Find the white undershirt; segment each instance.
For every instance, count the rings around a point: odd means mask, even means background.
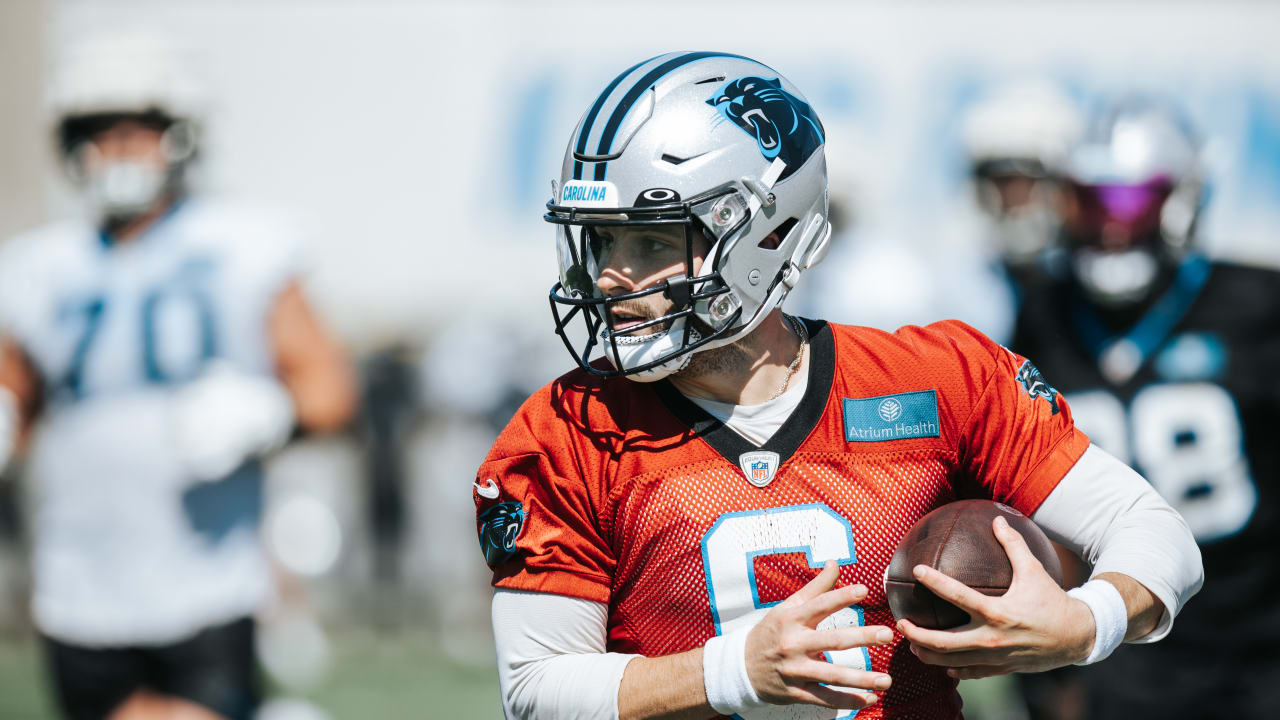
[[[779,429],[791,415],[803,399],[808,383],[808,374],[803,367],[792,378],[785,392],[773,399],[757,405],[737,405],[686,395],[688,399],[725,425],[756,446],[763,446]]]
[[[1090,578],[1106,572],[1118,572],[1139,581],[1161,601],[1165,609],[1156,627],[1146,635],[1128,642],[1142,644],[1155,642],[1169,634],[1175,615],[1203,585],[1203,569],[1199,549],[1183,517],[1166,502],[1141,475],[1111,455],[1092,444],[1031,517],[1051,539],[1068,548],[1092,566]]]
[[[504,716],[509,719],[604,720],[617,718],[617,694],[625,667],[636,655],[606,652],[605,645],[608,606],[603,603],[547,593],[502,589],[496,589],[491,609]]]
[[[1092,575],[1112,571],[1128,575],[1152,591],[1166,608],[1155,630],[1132,643],[1154,642],[1168,633],[1180,608],[1202,586],[1203,572],[1198,548],[1183,518],[1162,499],[1140,475],[1092,444],[1031,517],[1051,538],[1077,552],[1093,565]],[[509,718],[530,719],[617,718],[617,697],[623,672],[634,655],[605,652],[607,604],[564,596],[497,588],[493,596],[492,616],[504,710]]]

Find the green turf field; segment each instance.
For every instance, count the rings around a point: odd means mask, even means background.
[[[408,718],[469,719],[501,718],[496,673],[491,667],[476,667],[452,662],[434,650],[429,642],[413,633],[375,634],[367,630],[344,631],[333,637],[334,666],[326,683],[304,696],[339,720],[400,720]],[[53,720],[56,716],[52,712],[36,640],[27,635],[0,639],[0,717],[4,720]]]
[[[342,720],[361,718],[477,718],[502,718],[496,672],[493,668],[462,665],[444,658],[428,641],[412,634],[388,635],[361,631],[344,633],[334,638],[335,664],[329,683],[310,696],[314,702]]]
[[[496,673],[491,667],[467,665],[449,660],[422,634],[411,632],[376,633],[365,629],[351,629],[333,634],[334,665],[326,683],[304,696],[339,720],[399,720],[417,718],[449,720],[501,718]],[[7,720],[54,720],[35,638],[24,635],[0,639],[0,718]],[[1006,678],[996,678],[984,681],[962,683],[967,718],[971,720],[1015,720],[1020,715],[1010,703],[1010,681]]]
[[[54,717],[49,705],[49,699],[35,639],[27,635],[15,636],[5,635],[0,641],[0,717],[9,720],[41,720]]]

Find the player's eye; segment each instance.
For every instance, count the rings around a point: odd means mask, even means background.
[[[641,240],[641,245],[647,252],[660,252],[674,247],[674,242],[671,238],[655,235],[644,236]]]
[[[602,260],[607,253],[611,251],[615,243],[615,238],[610,234],[597,231],[589,231],[589,237],[590,247],[592,255],[598,260]]]

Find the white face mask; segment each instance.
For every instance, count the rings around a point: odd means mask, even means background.
[[[1094,300],[1105,305],[1119,305],[1138,301],[1143,298],[1155,279],[1159,269],[1159,261],[1150,251],[1135,249],[1117,252],[1105,252],[1085,247],[1075,253],[1074,270],[1083,287]]]
[[[103,163],[85,174],[83,185],[87,200],[100,218],[129,218],[140,214],[151,208],[158,200],[168,185],[168,171],[149,163],[127,160],[118,160]]]

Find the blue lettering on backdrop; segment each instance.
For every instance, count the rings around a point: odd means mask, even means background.
[[[852,69],[832,70],[838,63],[788,64],[790,77],[806,90],[837,137],[850,138],[850,122],[872,142],[897,142],[905,166],[885,175],[902,178],[919,204],[942,207],[953,201],[967,176],[957,120],[981,93],[1013,78],[982,64],[982,56],[937,57],[920,92],[934,99],[912,137],[901,137],[897,126],[883,117],[892,103],[892,91]],[[1212,74],[1199,74],[1193,87],[1171,84],[1168,78],[1150,76],[1148,84],[1184,102],[1205,135],[1226,140],[1225,156],[1233,159],[1213,178],[1214,196],[1209,209],[1214,229],[1236,246],[1270,249],[1269,239],[1258,237],[1259,218],[1269,218],[1280,189],[1280,96],[1264,82],[1222,69]],[[508,202],[500,203],[521,223],[532,214],[540,214],[547,199],[548,179],[558,174],[567,138],[565,129],[610,76],[552,61],[541,67],[523,68],[508,74],[511,83],[498,95],[513,98],[511,113],[503,112],[505,141],[484,159],[494,167],[483,178],[501,177],[506,184]],[[1075,66],[1047,63],[1040,68],[1044,76],[1086,107],[1100,99],[1099,78]],[[615,63],[601,63],[601,67],[623,67],[635,58],[619,57]]]
[[[515,97],[510,114],[506,114],[508,141],[505,151],[491,156],[490,162],[498,162],[495,172],[481,174],[482,182],[487,183],[489,178],[505,178],[512,202],[504,203],[516,217],[525,218],[532,209],[540,208],[547,200],[548,178],[557,172],[564,149],[559,138],[566,129],[551,126],[560,92],[558,76],[562,74],[552,67],[546,67],[536,74],[519,78],[511,87],[509,97]],[[486,193],[478,197],[491,197]]]
[[[1280,101],[1273,95],[1267,95],[1263,88],[1254,86],[1247,89],[1248,103],[1247,126],[1243,143],[1247,150],[1242,156],[1247,164],[1246,173],[1254,182],[1249,185],[1266,187],[1273,194],[1268,198],[1258,198],[1259,202],[1280,198]]]

